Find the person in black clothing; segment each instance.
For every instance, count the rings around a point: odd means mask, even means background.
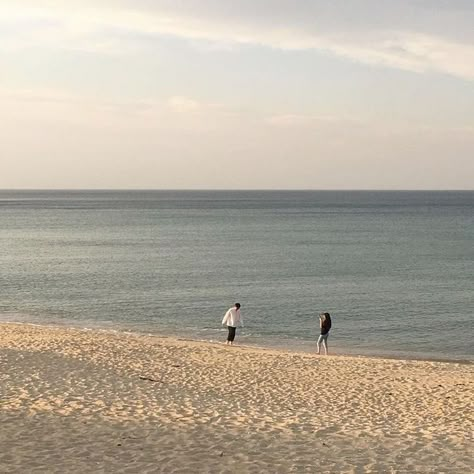
[[[331,322],[331,318],[329,313],[324,312],[319,315],[320,321],[320,335],[317,342],[317,353],[320,354],[320,345],[322,342],[323,348],[324,346],[325,355],[328,355],[328,344],[327,342],[332,323]]]

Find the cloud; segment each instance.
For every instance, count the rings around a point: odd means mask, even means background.
[[[175,111],[182,112],[192,112],[196,111],[200,109],[200,103],[196,100],[185,97],[179,96],[175,96],[168,99],[167,103],[170,108]]]
[[[208,102],[199,101],[195,99],[189,97],[181,96],[173,96],[168,98],[166,102],[167,108],[172,111],[180,113],[194,113],[212,111],[225,111],[225,107],[221,104]]]
[[[210,133],[218,133],[223,130],[229,130],[243,123],[249,124],[256,121],[249,112],[243,112],[223,104],[208,102],[185,96],[172,96],[159,100],[149,97],[137,100],[110,100],[91,95],[75,94],[59,89],[40,88],[30,89],[9,89],[0,87],[0,101],[2,105],[0,112],[0,123],[4,124],[16,121],[20,124],[19,128],[29,127],[47,123],[66,124],[75,124],[92,129],[114,131],[121,131],[129,129],[146,131],[153,130],[157,131],[164,130],[191,134]]]
[[[268,117],[264,119],[264,122],[269,125],[281,128],[310,128],[319,127],[322,125],[328,125],[335,124],[339,125],[346,124],[355,124],[359,123],[359,120],[351,118],[327,115],[317,115],[295,114],[276,114]]]
[[[143,112],[157,106],[155,101],[114,101],[92,96],[82,96],[58,89],[41,88],[29,89],[14,89],[0,88],[0,98],[3,103],[17,103],[44,105],[52,107],[57,106],[78,107],[99,110],[108,110],[125,112],[138,111]],[[161,104],[162,108],[165,105]]]
[[[253,2],[246,0],[235,2],[206,0],[183,2],[169,1],[147,2],[138,0],[102,1],[99,6],[90,0],[65,2],[45,1],[41,10],[31,1],[19,0],[13,10],[5,11],[3,16],[20,25],[26,19],[39,18],[48,26],[38,27],[26,34],[10,33],[10,43],[21,44],[22,40],[43,44],[47,46],[119,54],[125,52],[138,36],[158,37],[164,35],[182,38],[203,45],[203,50],[222,49],[231,49],[237,45],[255,45],[285,50],[314,50],[364,64],[382,66],[421,73],[438,72],[469,80],[474,80],[474,45],[472,39],[472,24],[474,20],[474,10],[468,2],[454,0],[450,3],[437,0],[432,2],[414,1],[386,2],[367,0],[348,4],[339,0],[328,3],[323,1],[299,2],[282,0]]]
[[[100,101],[95,97],[71,94],[60,90],[39,88],[27,90],[0,90],[0,131],[4,173],[0,177],[0,185],[4,187],[100,188],[133,187],[155,188],[229,187],[272,188],[378,188],[382,187],[471,188],[473,140],[472,127],[447,128],[443,126],[423,129],[411,123],[393,126],[384,122],[363,122],[339,116],[285,113],[256,116],[253,112],[237,111],[222,104],[217,107],[197,97],[178,95],[158,100],[152,98],[135,101]]]

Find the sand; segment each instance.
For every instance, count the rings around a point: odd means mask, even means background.
[[[0,473],[138,473],[263,472],[280,473],[302,472],[321,473],[410,472],[463,473],[474,472],[473,399],[474,373],[472,364],[377,359],[296,353],[180,340],[171,338],[3,323],[0,327]]]

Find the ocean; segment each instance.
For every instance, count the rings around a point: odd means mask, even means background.
[[[375,355],[408,358],[438,358],[452,360],[474,360],[473,328],[474,274],[474,192],[288,191],[4,191],[0,191],[0,321],[48,324],[176,336],[200,340],[221,341],[226,337],[220,322],[227,308],[240,301],[245,327],[237,333],[237,343],[307,351],[313,350],[318,333],[318,313],[330,311],[334,324],[329,339],[330,350],[343,354]]]

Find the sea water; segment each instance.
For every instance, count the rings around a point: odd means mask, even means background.
[[[0,320],[136,331],[216,341],[226,338],[220,321],[227,308],[240,301],[245,325],[236,338],[239,343],[311,351],[318,334],[318,313],[329,311],[334,322],[328,344],[339,353],[389,355],[400,357],[433,357],[474,360],[473,327],[474,261],[474,192],[284,191],[0,191]]]

